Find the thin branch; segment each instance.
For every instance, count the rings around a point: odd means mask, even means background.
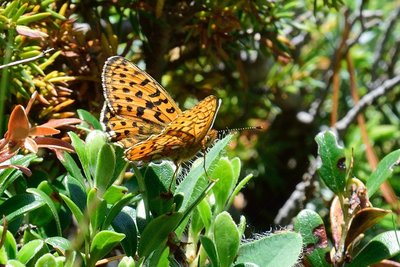
[[[369,105],[374,101],[381,96],[385,94],[396,86],[400,84],[400,75],[398,75],[393,78],[389,80],[386,80],[383,84],[362,97],[358,103],[350,110],[347,113],[341,120],[336,123],[333,128],[335,128],[339,131],[345,131],[354,120],[359,113],[361,112]]]
[[[54,50],[54,48],[51,48],[44,51],[38,55],[36,56],[24,59],[12,62],[9,63],[4,65],[0,65],[0,70],[4,68],[10,67],[21,64],[31,62],[43,57],[48,53]]]
[[[389,39],[392,34],[392,32],[394,28],[399,16],[400,16],[400,7],[399,7],[391,14],[387,21],[385,29],[383,30],[384,34],[383,34],[381,39],[378,42],[376,46],[377,47],[374,54],[372,68],[371,67],[372,73],[372,80],[376,80],[377,74],[376,70],[380,68],[378,68],[379,63],[382,58],[384,53],[385,45]]]
[[[400,50],[400,38],[398,41],[397,39],[394,46],[389,53],[389,57],[391,60],[387,67],[387,75],[388,73],[389,77],[393,77],[396,64],[399,62]]]

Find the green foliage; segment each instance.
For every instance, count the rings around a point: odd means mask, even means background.
[[[398,231],[393,231],[393,218],[386,215],[399,203],[377,190],[384,184],[398,195],[400,187],[398,176],[400,124],[398,56],[398,9],[396,2],[381,3],[333,0],[295,1],[106,1],[4,0],[0,5],[0,135],[8,131],[0,141],[0,242],[0,266],[94,266],[98,260],[108,260],[109,255],[125,253],[118,266],[177,266],[188,263],[195,266],[292,266],[297,263],[313,266],[367,266],[385,259],[399,260]],[[175,166],[168,161],[154,162],[140,168],[127,163],[120,148],[109,144],[97,117],[102,101],[100,73],[105,58],[118,54],[128,58],[142,66],[167,89],[183,110],[208,94],[217,95],[223,102],[215,123],[217,129],[262,125],[262,131],[242,131],[239,138],[229,136],[223,138],[181,173],[178,185],[171,184]],[[297,207],[308,205],[316,210],[301,210],[294,221],[294,232],[286,230],[244,241],[249,229],[266,228],[300,179],[305,188]],[[51,143],[41,130],[55,126],[51,119],[62,119],[77,116],[83,121],[78,125],[57,122],[61,131]],[[319,189],[308,165],[317,150],[321,159],[320,178],[333,195]],[[235,213],[228,213],[237,196],[244,196],[247,206],[237,223]],[[328,124],[338,131],[338,136],[329,131],[314,135]],[[19,110],[25,118],[7,119],[13,110]],[[298,210],[287,212],[288,221],[275,223],[286,226]],[[29,144],[37,144],[39,151],[29,151]],[[38,96],[25,105],[34,92]],[[75,151],[65,143],[70,140]]]
[[[328,239],[323,220],[316,212],[309,210],[303,210],[296,216],[295,230],[301,234],[306,245],[305,258],[310,266],[344,266],[366,266],[394,256],[400,254],[400,249],[398,241],[398,233],[394,231],[388,231],[374,237],[362,248],[357,248],[362,245],[357,238],[384,217],[390,211],[374,208],[367,197],[373,194],[377,187],[385,181],[392,174],[394,164],[400,159],[397,151],[392,152],[383,159],[368,180],[369,186],[365,186],[359,179],[343,174],[347,167],[343,165],[345,161],[343,148],[338,148],[336,136],[331,132],[327,131],[317,135],[318,151],[322,161],[319,171],[321,178],[336,195],[330,207],[330,223],[333,247],[328,247]],[[345,258],[352,258],[351,263],[345,263]],[[352,167],[350,163],[350,173]],[[372,193],[368,193],[371,188]]]
[[[286,232],[278,233],[264,237],[258,240],[244,244],[239,248],[239,256],[236,263],[253,264],[249,266],[292,266],[298,262],[298,259],[303,247],[302,239],[299,234],[288,231]]]

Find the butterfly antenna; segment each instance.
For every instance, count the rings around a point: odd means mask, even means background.
[[[251,131],[257,131],[263,129],[262,126],[249,126],[251,127],[246,127],[236,128],[230,129],[218,130],[218,136],[220,137],[224,137],[229,134],[238,132],[250,130]]]

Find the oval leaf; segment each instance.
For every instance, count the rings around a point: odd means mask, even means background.
[[[350,228],[346,237],[345,244],[346,248],[358,236],[363,233],[375,224],[384,217],[392,211],[388,210],[385,210],[377,208],[364,208],[356,213],[354,217],[351,222]]]
[[[322,160],[322,164],[319,169],[319,173],[326,186],[330,188],[335,194],[342,194],[346,184],[346,176],[345,155],[344,148],[339,146],[336,139],[335,135],[330,131],[325,131],[317,135],[315,139],[318,145],[318,153]]]
[[[115,246],[119,243],[125,238],[125,235],[111,231],[102,231],[98,233],[97,233],[93,239],[90,249],[90,260],[89,266],[94,266],[95,261],[96,262],[108,254],[112,249]]]
[[[273,234],[271,235],[252,242],[246,243],[240,246],[238,256],[236,263],[253,263],[265,267],[273,267],[277,266],[284,267],[293,267],[297,262],[303,247],[302,239],[300,234],[292,232],[285,232],[283,233]]]
[[[216,218],[214,224],[214,240],[219,260],[219,266],[224,267],[230,266],[236,257],[239,248],[240,240],[239,232],[233,220],[230,215],[226,212],[221,212]]]
[[[367,181],[366,184],[367,189],[368,197],[370,197],[378,190],[380,185],[388,178],[392,175],[393,172],[395,167],[399,164],[400,158],[400,149],[398,149],[385,156],[379,163],[376,169],[371,175]]]

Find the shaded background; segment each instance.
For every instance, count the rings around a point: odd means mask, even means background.
[[[35,89],[46,101],[38,102],[33,106],[32,119],[39,123],[51,118],[74,117],[77,107],[99,114],[103,101],[100,75],[104,61],[110,56],[121,55],[133,61],[164,85],[181,107],[188,108],[211,93],[224,101],[215,123],[216,129],[262,126],[262,131],[241,131],[231,145],[230,155],[241,157],[243,177],[250,172],[256,176],[243,192],[246,205],[242,211],[255,230],[267,230],[276,223],[285,225],[288,221],[274,221],[278,211],[288,199],[298,183],[302,182],[316,154],[315,135],[322,129],[334,125],[354,108],[357,98],[372,92],[387,81],[397,81],[399,74],[399,1],[380,3],[357,1],[274,1],[86,1],[57,2],[53,9],[64,14],[65,19],[50,17],[29,24],[30,29],[17,29],[23,40],[21,47],[37,46],[41,49],[54,48],[53,59],[45,74],[52,73],[53,79],[37,74],[33,80],[20,78],[16,73],[23,68],[35,73],[29,66],[18,66],[11,71],[12,83],[2,87],[0,98],[2,135],[5,128],[7,117],[15,103],[26,103]],[[340,129],[340,135],[347,149],[354,148],[354,175],[363,180],[367,179],[371,169],[366,152],[369,144],[378,158],[399,147],[400,102],[398,82],[394,82],[384,93],[372,98],[370,103],[362,107],[366,123],[365,129],[352,119]],[[311,203],[323,213],[330,196],[322,194],[317,185],[309,188],[301,204]],[[396,199],[378,197],[376,201],[380,205],[398,205]],[[355,90],[350,90],[350,70],[355,70]],[[390,187],[395,193],[400,191],[399,182],[392,178]],[[0,40],[2,58],[6,52],[7,40]],[[55,177],[57,173],[50,161],[47,168]],[[361,137],[362,132],[368,136],[367,141]],[[312,182],[316,176],[310,172]],[[40,6],[44,11],[50,7]],[[349,62],[355,66],[349,69]]]

